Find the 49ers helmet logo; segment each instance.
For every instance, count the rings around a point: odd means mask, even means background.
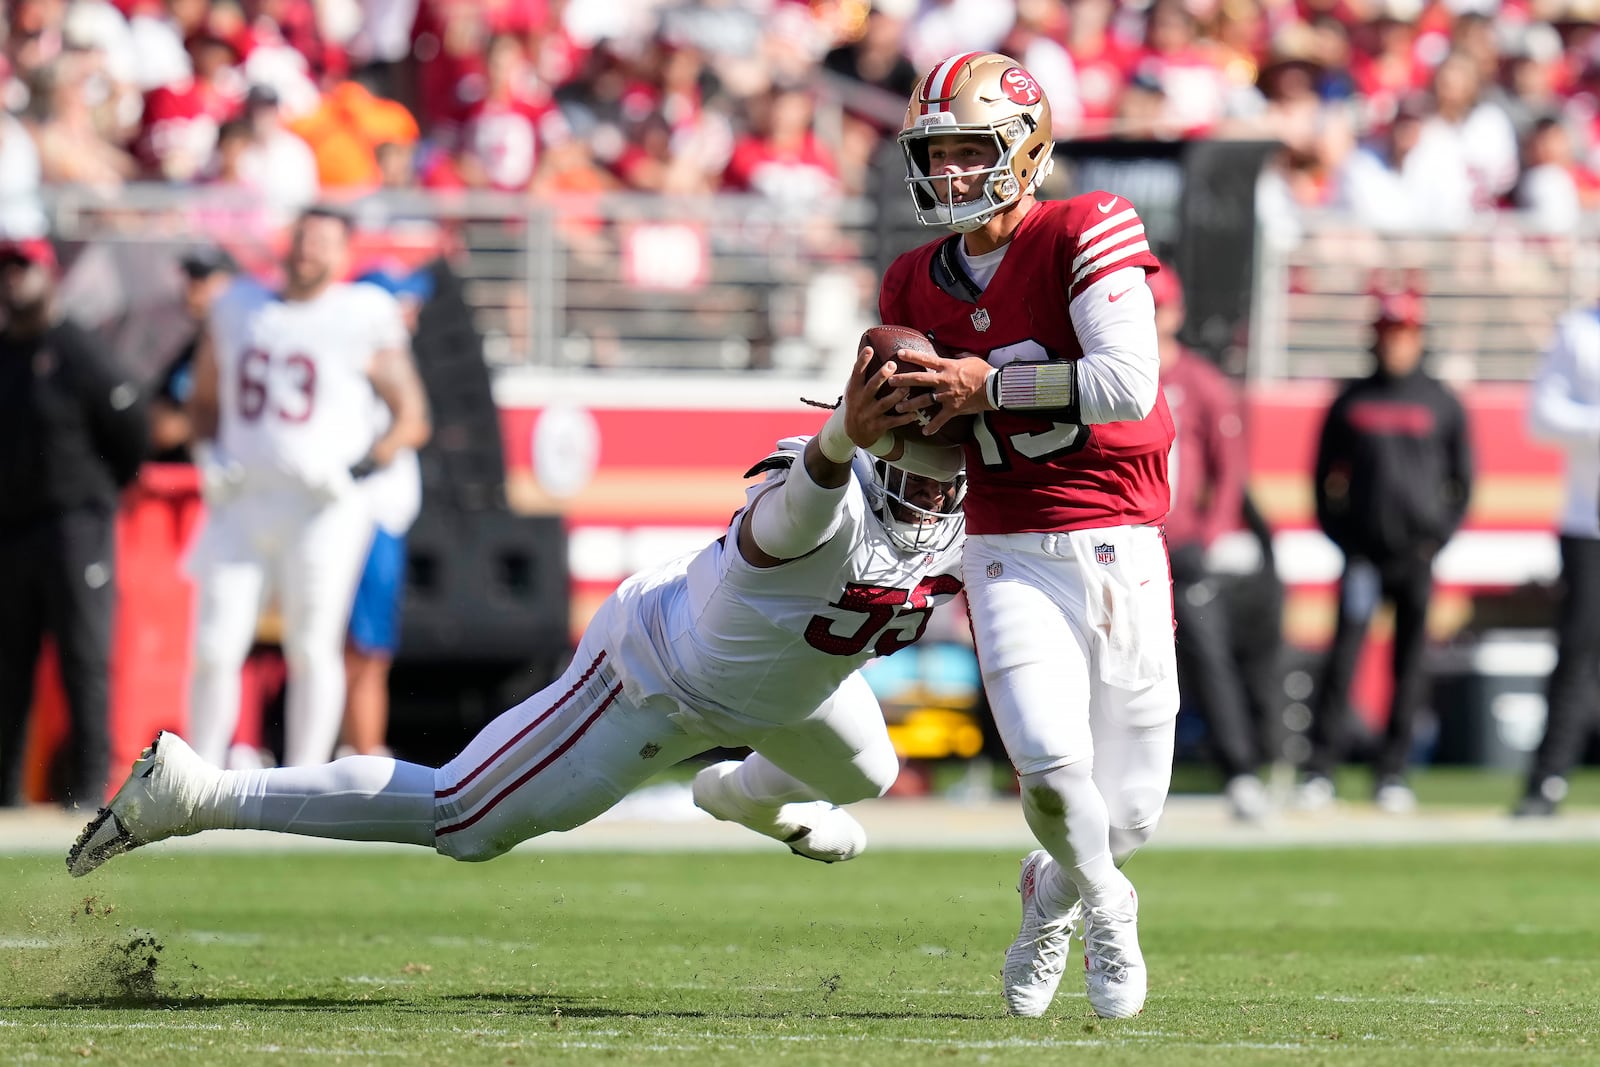
[[[1000,80],[1002,88],[1008,99],[1022,106],[1031,106],[1038,103],[1042,97],[1042,90],[1032,75],[1020,67],[1012,67],[1005,71]]]

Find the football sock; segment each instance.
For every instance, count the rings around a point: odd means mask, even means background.
[[[433,848],[435,821],[435,769],[377,756],[352,756],[328,764],[259,770],[221,772],[210,798],[200,804],[196,819],[207,828],[259,829],[331,839],[404,843]]]
[[[732,783],[742,799],[763,807],[775,807],[788,803],[811,801],[822,799],[817,790],[789,774],[758,753],[753,753],[743,761],[732,777]]]
[[[1037,890],[1048,914],[1061,915],[1079,898],[1092,907],[1121,901],[1130,885],[1115,865],[1109,842],[1110,828],[1106,803],[1092,780],[1092,762],[1087,760],[1021,778],[1024,815],[1039,842],[1058,862]]]

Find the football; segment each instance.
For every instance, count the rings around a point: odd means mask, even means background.
[[[945,357],[936,344],[920,331],[904,326],[877,325],[869,328],[861,336],[857,348],[870,347],[873,351],[865,372],[869,378],[878,372],[884,362],[892,359],[896,350],[902,349]],[[943,445],[958,445],[971,438],[974,415],[956,416],[936,434],[925,437],[921,432],[922,425],[940,409],[937,404],[918,413],[924,417],[918,422],[909,424],[896,430],[899,435]],[[912,396],[926,394],[932,390],[925,388],[915,388],[910,391]],[[909,363],[905,369],[916,369]]]

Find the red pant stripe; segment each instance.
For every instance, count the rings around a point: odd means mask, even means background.
[[[436,836],[468,829],[482,819],[501,802],[559,758],[580,739],[607,708],[612,704],[622,691],[622,686],[618,684],[598,707],[566,740],[536,765],[488,801],[470,816],[454,824],[436,829]]]
[[[436,799],[445,799],[460,791],[470,784],[483,772],[498,761],[503,755],[568,702],[589,680],[607,655],[603,649],[579,679],[552,705],[507,741],[480,765],[448,789],[436,791]]]

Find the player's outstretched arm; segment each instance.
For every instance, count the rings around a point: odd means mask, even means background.
[[[824,543],[838,531],[843,515],[843,504],[856,448],[886,447],[893,428],[909,423],[915,417],[897,414],[893,408],[906,395],[904,390],[892,390],[878,397],[895,367],[888,361],[869,380],[863,376],[872,354],[870,347],[860,351],[841,402],[816,436],[807,442],[799,467],[775,488],[759,496],[741,521],[738,540],[740,552],[753,565],[766,568],[804,555]]]

